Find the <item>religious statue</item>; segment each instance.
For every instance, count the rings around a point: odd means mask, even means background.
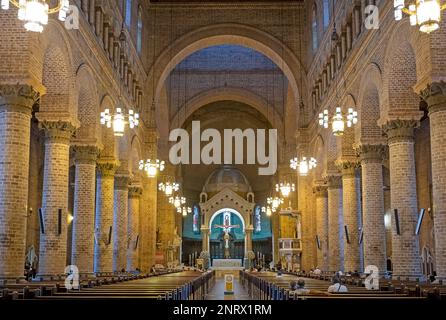
[[[225,259],[230,259],[229,245],[229,241],[230,237],[228,233],[225,230],[224,241],[225,241],[224,254]]]
[[[33,245],[32,245],[28,248],[26,256],[26,263],[29,267],[34,269],[37,267],[38,257],[36,253],[35,249]]]
[[[224,255],[225,259],[230,259],[229,242],[230,238],[229,233],[232,228],[238,228],[241,226],[237,225],[231,225],[230,222],[230,215],[225,213],[224,218],[224,224],[222,225],[215,225],[214,228],[219,228],[223,229],[224,235],[223,239],[225,240]]]

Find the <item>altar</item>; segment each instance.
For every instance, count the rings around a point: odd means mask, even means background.
[[[215,271],[215,276],[218,278],[223,277],[228,274],[233,275],[237,279],[239,275],[239,271],[244,269],[241,259],[213,259],[211,269]]]
[[[242,266],[242,260],[240,259],[213,259],[212,264],[212,268],[241,268]]]

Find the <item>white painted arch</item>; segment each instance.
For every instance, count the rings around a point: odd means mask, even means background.
[[[242,229],[244,233],[245,231],[245,224],[244,217],[236,210],[232,208],[222,208],[224,209],[220,209],[215,212],[214,213],[211,217],[209,223],[209,228],[213,227],[212,226],[213,220],[220,214],[224,212],[229,212],[233,213],[241,219],[242,223]]]

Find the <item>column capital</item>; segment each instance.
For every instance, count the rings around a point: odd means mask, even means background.
[[[114,188],[117,190],[128,190],[129,184],[129,180],[130,180],[128,175],[115,175],[115,179]]]
[[[70,122],[64,121],[50,121],[44,120],[39,122],[39,128],[45,131],[45,139],[48,143],[49,141],[58,143],[69,144],[72,136],[77,128]]]
[[[326,179],[328,190],[333,189],[341,189],[342,187],[342,176],[338,175],[329,175],[331,176],[327,176]]]
[[[313,193],[317,195],[315,196],[318,198],[327,198],[328,196],[327,189],[328,191],[328,186],[326,185],[314,185],[313,188]]]
[[[117,167],[118,169],[119,163],[117,160],[113,159],[98,159],[96,164],[97,168],[97,172],[99,176],[106,177],[114,177]]]
[[[99,150],[97,146],[85,145],[74,145],[73,147],[75,162],[75,164],[90,164],[94,165],[96,163],[99,152]]]
[[[421,97],[428,105],[429,115],[439,111],[446,111],[446,81],[441,81],[439,82],[435,82],[428,85],[425,89],[421,91]]]
[[[142,191],[143,191],[141,186],[137,185],[130,185],[129,188],[129,198],[140,198],[142,195]]]
[[[386,122],[382,127],[383,131],[387,134],[388,142],[390,144],[401,142],[408,142],[413,141],[414,137],[414,129],[419,126],[419,121],[415,120],[403,120],[398,119],[392,120]]]
[[[365,144],[363,145],[357,145],[354,147],[357,154],[360,158],[361,162],[368,163],[382,163],[385,153],[387,146],[379,144],[380,145],[373,145]]]
[[[202,233],[209,233],[210,232],[210,228],[202,226],[200,230],[201,230]]]
[[[30,114],[32,110],[33,105],[37,100],[39,96],[39,92],[35,90],[32,86],[24,84],[18,84],[14,85],[8,84],[2,84],[0,87],[0,111],[6,110],[7,111],[12,111],[25,113]]]
[[[343,160],[337,160],[335,163],[341,172],[343,177],[349,177],[347,176],[355,177],[356,175],[356,169],[360,167],[360,165],[359,161],[353,160],[347,160],[341,159]]]

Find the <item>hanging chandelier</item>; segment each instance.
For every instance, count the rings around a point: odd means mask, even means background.
[[[24,26],[27,31],[38,32],[43,32],[44,25],[48,25],[48,15],[59,12],[59,21],[65,21],[70,5],[69,0],[59,0],[56,6],[50,8],[47,0],[1,0],[1,8],[4,10],[9,10],[11,4],[18,8],[18,19],[24,22]]]
[[[270,205],[269,205],[265,207],[262,207],[262,212],[267,214],[266,215],[269,217],[273,215],[272,214],[276,212],[277,210],[277,208],[273,207]]]
[[[283,203],[284,202],[282,198],[276,197],[268,197],[267,199],[267,203],[269,207],[271,207],[272,212],[275,212]]]
[[[164,192],[166,196],[170,196],[175,192],[179,191],[179,184],[175,182],[167,182],[163,183],[163,182],[158,184],[158,190]]]
[[[281,184],[276,184],[276,191],[281,193],[283,197],[288,198],[290,194],[290,193],[295,191],[295,184],[293,183],[279,183]]]
[[[177,213],[183,214],[181,215],[184,217],[185,217],[192,212],[192,209],[190,207],[182,206],[183,207],[178,207],[177,209]]]
[[[300,176],[307,176],[310,170],[317,167],[317,161],[316,159],[312,157],[308,159],[306,158],[308,157],[303,157],[302,160],[298,161],[298,157],[290,160],[290,167],[294,170],[298,170]]]
[[[331,126],[332,124],[332,131],[335,136],[343,136],[345,129],[345,124],[349,127],[349,128],[358,123],[358,115],[357,111],[354,111],[353,108],[349,108],[346,117],[346,124],[344,118],[344,116],[342,112],[340,107],[337,107],[335,114],[332,119]],[[325,129],[329,128],[330,123],[328,110],[324,110],[324,112],[319,114],[319,125],[325,128]]]
[[[169,198],[169,203],[173,205],[174,205],[174,207],[178,209],[179,208],[186,203],[186,198],[181,196],[178,196],[177,194],[177,196]]]
[[[426,33],[430,33],[435,31],[440,28],[441,16],[441,11],[446,9],[446,4],[441,4],[440,0],[416,0],[409,1],[409,5],[407,7],[404,0],[394,0],[395,20],[398,21],[402,20],[403,16],[403,13],[409,16],[411,26],[419,26],[420,31]]]
[[[139,170],[142,170],[146,172],[149,178],[153,178],[157,176],[158,171],[160,172],[164,170],[165,166],[165,162],[157,159],[156,160],[148,159],[146,161],[142,160],[139,163]]]
[[[112,115],[110,112],[110,109],[105,109],[105,111],[100,113],[100,123],[108,128],[113,128],[114,135],[120,137],[124,136],[126,124],[128,124],[130,129],[136,128],[139,124],[139,114],[134,112],[133,110],[129,110],[128,115],[125,115],[122,110],[122,108],[116,108],[116,112]]]

